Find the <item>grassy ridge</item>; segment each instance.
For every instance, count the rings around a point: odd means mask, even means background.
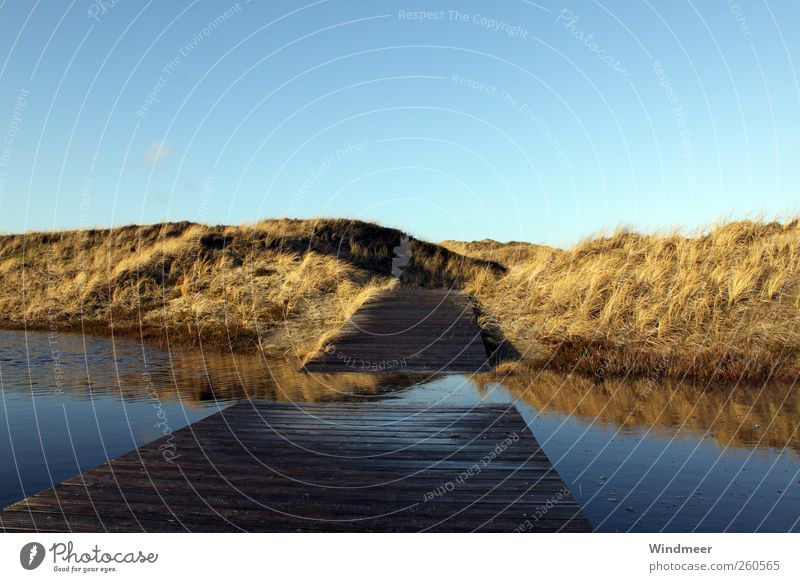
[[[523,263],[544,260],[554,253],[563,252],[559,249],[548,246],[514,241],[503,243],[490,239],[486,239],[479,241],[457,241],[449,240],[439,243],[444,247],[452,251],[468,257],[496,262],[508,267]]]
[[[506,342],[506,357],[527,366],[577,370],[597,376],[632,374],[654,378],[689,375],[701,378],[761,380],[768,377],[796,378],[800,368],[800,226],[797,220],[786,223],[740,222],[725,224],[699,235],[643,235],[621,229],[612,235],[591,238],[567,250],[522,243],[448,241],[438,245],[410,239],[410,260],[397,279],[391,274],[394,250],[406,236],[400,231],[357,221],[324,219],[316,220],[270,220],[244,226],[212,226],[178,223],[99,230],[1,236],[0,241],[0,324],[6,327],[67,328],[130,334],[208,346],[243,349],[257,346],[306,356],[378,290],[393,286],[466,288],[477,300],[488,345]],[[502,364],[502,372],[518,364]]]
[[[82,329],[95,332],[140,335],[146,338],[239,349],[257,346],[271,350],[292,351],[302,358],[326,331],[336,328],[376,291],[394,285],[447,286],[477,270],[502,271],[498,265],[459,256],[441,247],[416,240],[410,241],[412,257],[399,280],[391,275],[393,251],[404,235],[399,231],[350,220],[268,220],[247,226],[207,226],[184,222],[110,229],[0,236],[0,323],[7,327]]]
[[[504,278],[477,277],[467,285],[529,363],[564,369],[575,369],[595,375],[628,374],[659,377],[689,375],[702,378],[761,380],[768,377],[796,378],[800,370],[800,223],[796,220],[787,223],[737,222],[721,225],[699,236],[665,235],[643,235],[621,229],[610,236],[591,238],[565,251],[539,247],[529,259],[517,253]]]

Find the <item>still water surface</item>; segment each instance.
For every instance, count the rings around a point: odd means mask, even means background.
[[[308,402],[346,400],[368,402],[443,404],[509,403],[520,411],[559,473],[583,506],[587,516],[598,531],[800,531],[800,396],[795,388],[779,386],[747,387],[696,386],[684,383],[611,381],[601,384],[554,374],[496,382],[456,375],[420,379],[398,376],[302,374],[294,363],[258,356],[167,350],[129,340],[77,335],[0,331],[0,508],[161,436],[166,426],[173,431],[244,399]]]

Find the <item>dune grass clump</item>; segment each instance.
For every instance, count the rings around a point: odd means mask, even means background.
[[[288,221],[269,221],[238,227],[217,227],[183,223],[123,227],[118,229],[29,234],[0,237],[0,316],[5,327],[54,328],[132,335],[211,347],[242,349],[257,347],[304,351],[322,330],[339,324],[371,294],[389,283],[349,259],[349,248],[341,248],[338,255],[322,243],[313,244],[313,225]]]
[[[36,329],[67,329],[138,336],[148,339],[240,351],[257,347],[304,357],[319,346],[320,339],[339,326],[378,291],[398,285],[438,287],[455,285],[480,270],[503,271],[498,265],[458,255],[437,245],[410,239],[413,256],[398,279],[392,275],[393,250],[405,235],[397,230],[348,219],[289,220],[280,219],[239,226],[209,226],[186,222],[116,228],[0,236],[0,326]]]
[[[644,235],[622,229],[609,236],[590,238],[565,251],[543,250],[534,258],[513,263],[504,277],[475,277],[467,286],[520,352],[526,364],[581,371],[597,376],[624,374],[759,380],[771,377],[795,378],[800,370],[800,224],[795,220],[786,223],[745,221],[723,224],[697,236],[667,235]]]

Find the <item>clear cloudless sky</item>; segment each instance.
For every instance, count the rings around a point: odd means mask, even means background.
[[[429,240],[472,239],[524,240],[566,246],[590,234],[622,224],[643,230],[700,228],[725,218],[790,216],[798,210],[800,134],[800,39],[796,33],[800,10],[798,2],[647,0],[536,2],[526,1],[258,1],[0,0],[0,232],[17,232],[182,220],[235,224],[267,217],[345,216],[396,226]]]

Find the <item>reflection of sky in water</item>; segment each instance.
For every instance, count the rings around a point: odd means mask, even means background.
[[[735,397],[714,395],[706,402],[696,392],[676,393],[664,402],[687,401],[686,410],[701,410],[681,420],[681,408],[659,415],[663,402],[654,402],[657,411],[640,411],[635,423],[619,421],[630,413],[621,404],[597,389],[549,392],[545,387],[522,390],[458,375],[417,380],[400,376],[312,375],[296,372],[296,363],[265,361],[260,355],[244,356],[168,351],[131,341],[62,334],[51,344],[47,333],[0,332],[0,372],[2,379],[0,419],[0,506],[6,505],[161,436],[164,425],[174,431],[243,398],[301,402],[345,399],[431,406],[515,403],[565,482],[579,499],[593,525],[602,531],[722,531],[798,531],[800,514],[800,466],[795,429],[800,421],[795,399],[782,394],[773,402],[739,391]],[[53,365],[53,345],[60,350],[60,369]],[[156,392],[148,391],[147,373]],[[758,424],[751,424],[751,416],[758,413]],[[702,406],[714,413],[706,419]]]

